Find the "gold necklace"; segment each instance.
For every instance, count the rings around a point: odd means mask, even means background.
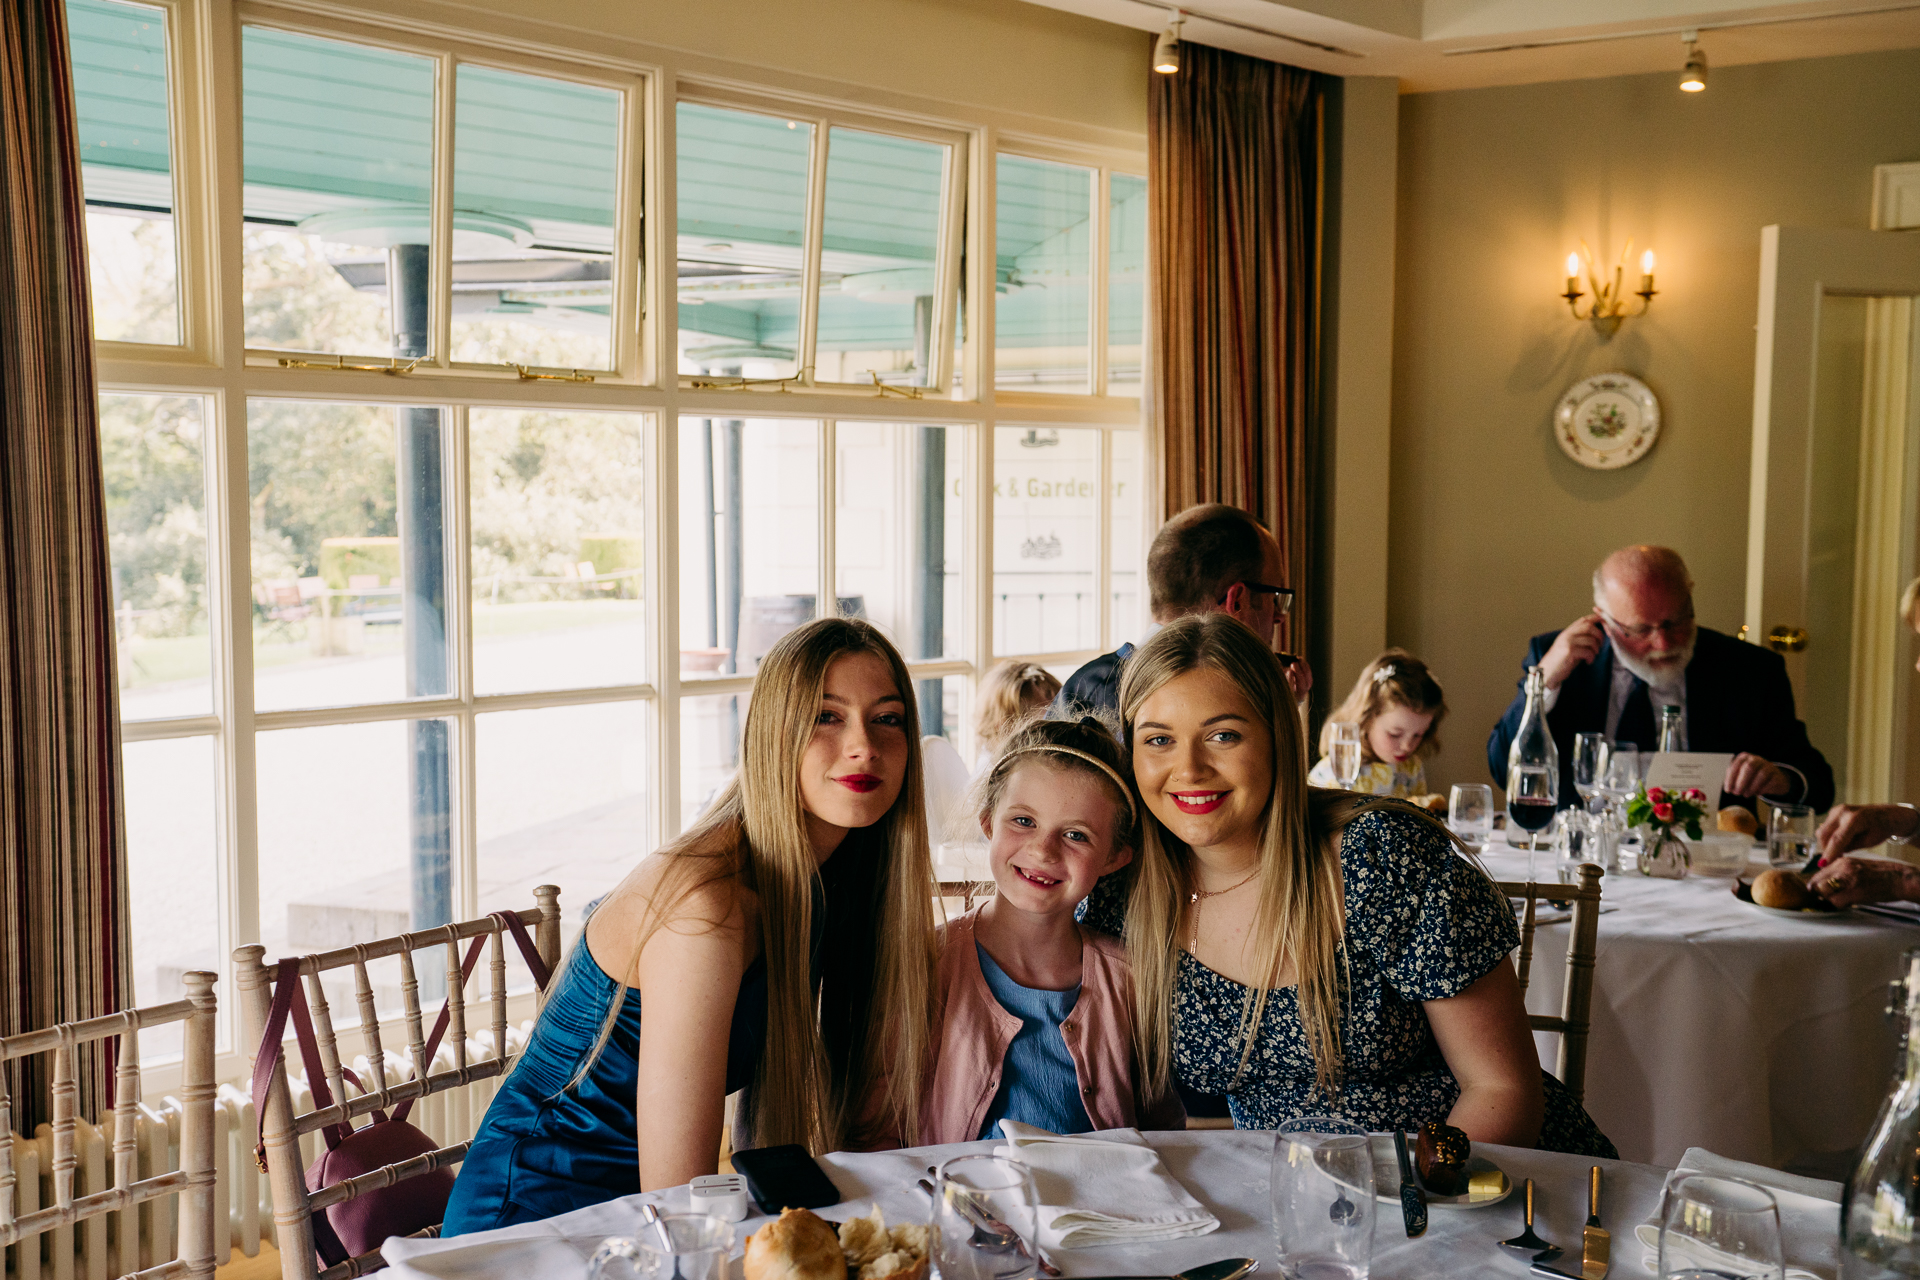
[[[1192,934],[1189,949],[1189,953],[1196,953],[1199,939],[1199,905],[1202,900],[1232,892],[1248,883],[1257,876],[1259,868],[1256,864],[1256,868],[1240,881],[1224,889],[1211,891],[1195,889],[1190,892],[1190,905],[1192,909]]]

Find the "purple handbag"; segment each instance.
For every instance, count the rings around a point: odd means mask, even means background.
[[[456,1179],[451,1169],[438,1169],[368,1191],[311,1215],[314,1244],[322,1269],[377,1250],[387,1237],[412,1235],[441,1222]],[[365,1128],[353,1129],[350,1122],[323,1128],[327,1149],[305,1173],[309,1193],[438,1150],[435,1140],[406,1120],[415,1099],[408,1098],[395,1107],[391,1117],[377,1108]],[[316,1110],[334,1105],[323,1073],[315,1068],[320,1060],[299,970],[302,960],[298,956],[279,961],[271,1008],[255,1063],[251,1092],[261,1129],[257,1136],[256,1159],[263,1172],[267,1167],[264,1132],[267,1093],[274,1063],[291,1016]],[[545,991],[551,974],[519,918],[513,912],[496,912],[491,915],[512,933],[540,991]],[[450,1004],[443,1008],[425,1045],[425,1063],[431,1063],[450,1020]],[[474,938],[462,965],[462,981],[471,976],[488,935]],[[356,1074],[342,1066],[342,1077],[363,1088]]]

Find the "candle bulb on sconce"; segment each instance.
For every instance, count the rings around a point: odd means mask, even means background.
[[[1569,253],[1566,259],[1567,295],[1571,300],[1577,298],[1580,294],[1578,285],[1579,269],[1579,257],[1577,253]]]
[[[1654,282],[1655,254],[1649,249],[1642,254],[1640,262],[1642,273],[1641,286],[1635,293],[1642,301],[1638,311],[1629,313],[1626,308],[1623,278],[1625,263],[1632,250],[1630,239],[1608,281],[1591,269],[1591,254],[1585,251],[1584,242],[1580,253],[1569,253],[1566,259],[1566,289],[1563,295],[1574,319],[1590,321],[1603,340],[1611,338],[1626,317],[1645,314],[1655,293]],[[1579,274],[1583,256],[1589,264],[1588,276],[1594,290],[1594,297],[1586,315],[1580,313],[1578,303],[1585,295],[1580,286]]]
[[[1653,250],[1649,249],[1643,253],[1641,260],[1642,278],[1640,296],[1650,299],[1654,291],[1653,283],[1656,257]]]

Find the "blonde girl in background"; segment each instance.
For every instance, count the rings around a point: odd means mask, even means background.
[[[1062,684],[1050,673],[1035,663],[1009,660],[998,664],[987,673],[980,686],[976,733],[979,748],[974,767],[976,775],[992,762],[1015,729],[1025,720],[1043,714],[1059,693]]]
[[[448,1236],[537,1219],[716,1172],[727,1095],[742,1092],[732,1120],[735,1147],[799,1144],[816,1154],[914,1141],[933,1026],[933,892],[913,683],[897,651],[876,628],[858,619],[832,618],[801,626],[776,644],[760,666],[744,725],[740,770],[706,814],[686,833],[642,861],[594,910],[553,985],[526,1049],[497,1093],[460,1169],[442,1232]]]
[[[1402,798],[1422,797],[1428,793],[1423,763],[1440,749],[1436,731],[1447,712],[1443,691],[1423,661],[1399,648],[1387,649],[1364,668],[1350,693],[1323,725],[1319,740],[1320,760],[1309,773],[1309,785],[1331,789],[1338,786],[1329,756],[1335,722],[1357,724],[1361,730],[1362,768],[1351,790],[1359,793]]]
[[[1077,721],[1030,720],[1011,734],[975,789],[979,826],[987,839],[996,892],[988,902],[942,926],[937,988],[940,1016],[932,1081],[923,1092],[919,1143],[932,1145],[988,1138],[1005,1119],[1065,1134],[1117,1128],[1183,1129],[1185,1112],[1171,1088],[1146,1097],[1134,1068],[1132,980],[1122,944],[1075,923],[1075,909],[1102,877],[1120,871],[1132,859],[1140,815],[1121,745],[1102,721],[1090,716]]]

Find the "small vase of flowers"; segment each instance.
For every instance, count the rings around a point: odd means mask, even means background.
[[[1628,800],[1626,815],[1629,827],[1639,826],[1648,829],[1638,867],[1641,873],[1652,877],[1677,879],[1686,876],[1690,864],[1688,845],[1676,832],[1684,831],[1689,839],[1701,840],[1706,800],[1705,793],[1696,787],[1673,792],[1659,787],[1645,787]]]

